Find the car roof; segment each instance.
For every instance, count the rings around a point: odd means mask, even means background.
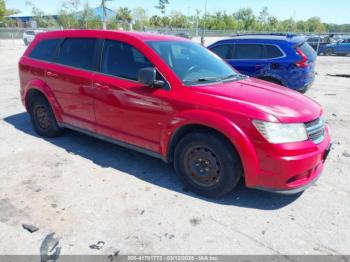
[[[237,42],[241,41],[242,42],[246,40],[253,41],[262,42],[260,43],[267,42],[265,43],[278,42],[282,42],[280,41],[287,42],[293,44],[297,44],[306,41],[306,37],[292,35],[268,34],[247,34],[245,35],[237,35],[227,39],[221,40],[215,43],[215,44],[220,43],[224,43]]]
[[[76,37],[83,36],[88,37],[86,36],[93,37],[106,37],[112,35],[123,36],[140,40],[141,41],[190,41],[183,38],[177,37],[175,36],[163,35],[155,33],[143,33],[130,31],[110,30],[59,30],[55,31],[40,33],[41,38],[68,37]]]

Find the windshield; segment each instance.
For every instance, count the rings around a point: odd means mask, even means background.
[[[203,84],[208,82],[231,81],[240,79],[244,76],[238,74],[236,71],[218,57],[205,48],[199,45],[191,42],[171,41],[153,41],[148,43],[148,45],[159,54],[163,61],[167,63],[177,76],[181,79],[184,84],[189,85]]]

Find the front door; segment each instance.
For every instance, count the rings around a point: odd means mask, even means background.
[[[166,117],[163,111],[163,101],[162,97],[166,97],[170,91],[159,88],[156,89],[142,84],[137,81],[139,70],[145,67],[152,67],[152,65],[144,55],[135,48],[126,43],[114,40],[105,40],[102,53],[102,57],[100,73],[95,74],[93,80],[95,112],[98,133],[134,145],[148,149],[155,152],[160,152],[160,137],[162,128]]]

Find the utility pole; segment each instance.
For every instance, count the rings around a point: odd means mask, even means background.
[[[107,30],[107,24],[106,19],[107,17],[105,4],[106,0],[101,0],[101,5],[103,9],[103,17],[102,22],[103,26],[103,30]]]
[[[206,23],[207,11],[207,0],[205,0],[205,4],[204,19],[202,31],[201,38],[201,43],[204,47],[204,42],[205,42],[204,38],[205,34]]]

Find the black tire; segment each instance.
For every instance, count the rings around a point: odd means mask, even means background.
[[[63,129],[58,126],[56,119],[50,105],[46,99],[46,98],[40,95],[37,95],[31,99],[29,107],[29,112],[31,119],[32,124],[37,134],[44,137],[50,137],[50,138],[59,136],[63,134]]]
[[[28,42],[27,39],[24,39],[24,42],[25,46],[28,46]]]
[[[325,52],[325,53],[327,56],[331,56],[333,54],[333,50],[331,48],[327,48]]]
[[[208,131],[204,130],[191,133],[182,138],[175,148],[174,165],[176,172],[180,177],[186,188],[195,193],[202,196],[212,198],[219,198],[233,191],[243,174],[243,171],[240,159],[235,149],[225,137],[212,131]]]

